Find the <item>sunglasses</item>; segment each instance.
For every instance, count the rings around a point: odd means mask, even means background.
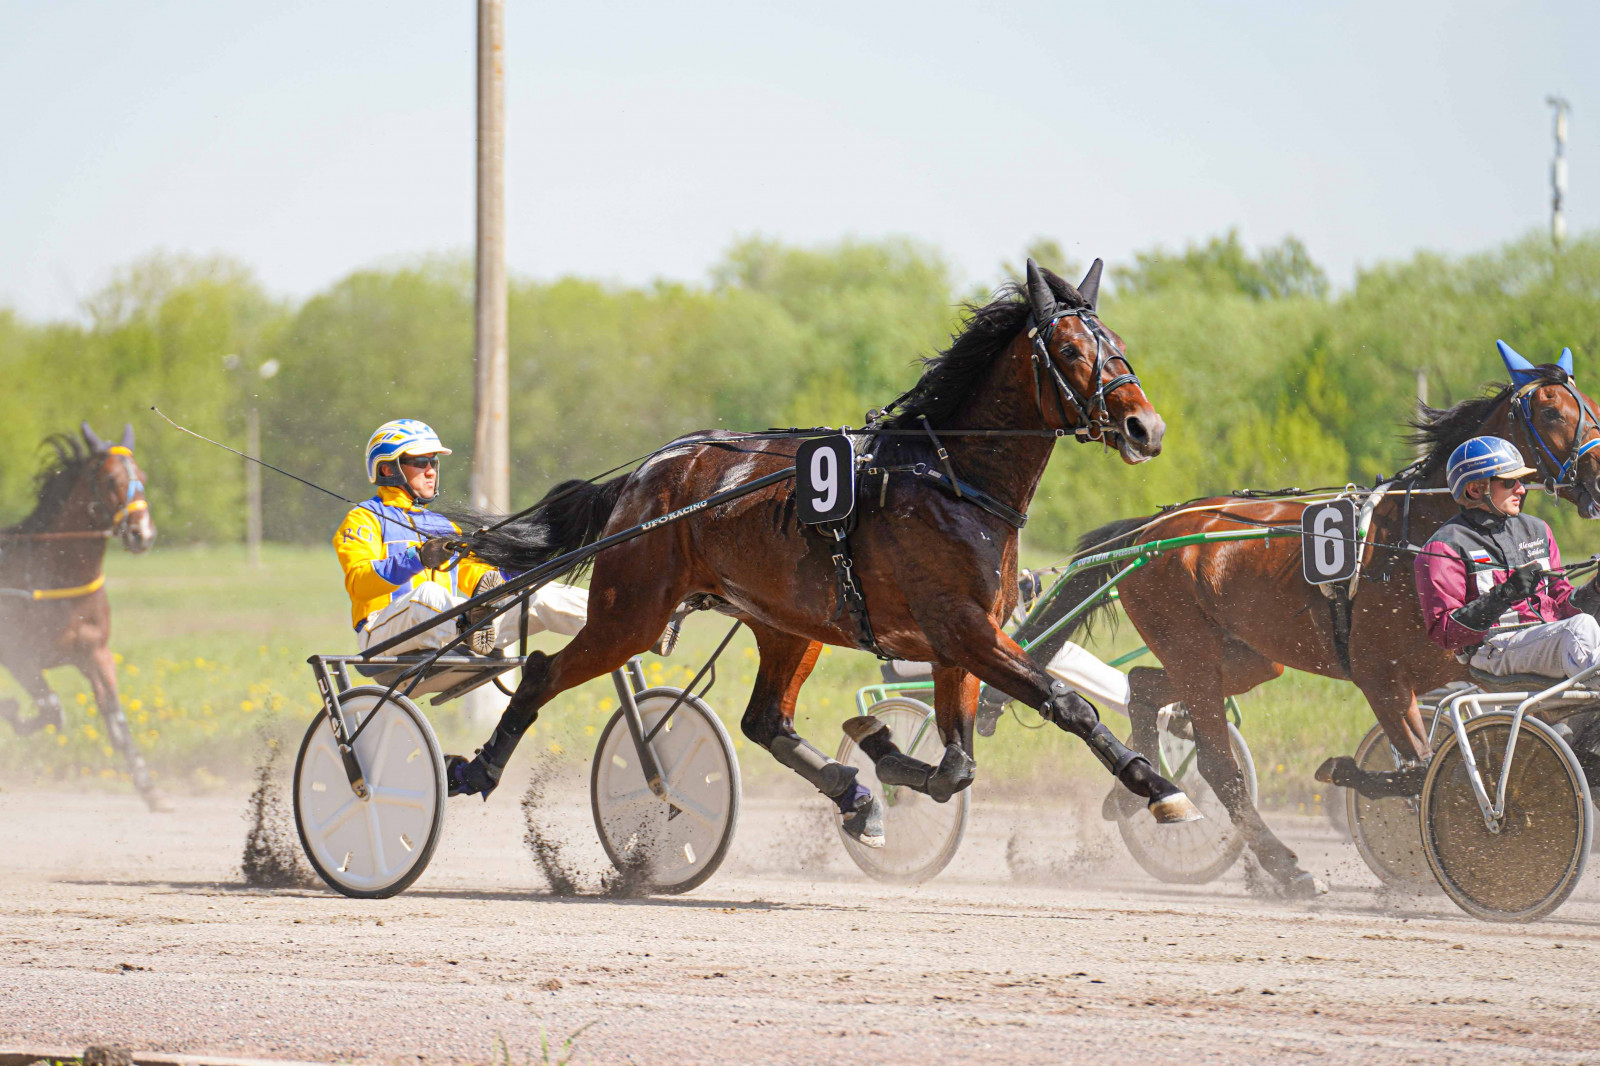
[[[1491,480],[1503,488],[1511,488],[1515,486],[1519,486],[1526,487],[1520,478],[1510,478],[1494,477]]]
[[[435,469],[439,467],[439,458],[436,454],[426,456],[404,456],[399,460],[405,466],[422,469]]]

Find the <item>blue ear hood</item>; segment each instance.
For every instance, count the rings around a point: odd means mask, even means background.
[[[1514,384],[1520,387],[1537,380],[1539,376],[1535,367],[1502,340],[1496,340],[1497,348]]]
[[[1570,348],[1564,347],[1557,364],[1562,369],[1566,372],[1569,377],[1574,377],[1573,357]]]

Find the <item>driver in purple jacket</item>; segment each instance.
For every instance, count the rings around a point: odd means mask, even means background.
[[[1494,675],[1533,674],[1556,678],[1569,677],[1600,662],[1600,624],[1592,615],[1600,606],[1600,588],[1593,581],[1577,590],[1560,574],[1561,556],[1548,524],[1521,511],[1527,489],[1520,479],[1533,474],[1514,444],[1498,437],[1469,438],[1452,452],[1447,467],[1447,484],[1462,510],[1431,537],[1413,563],[1417,590],[1429,638],[1475,668]]]

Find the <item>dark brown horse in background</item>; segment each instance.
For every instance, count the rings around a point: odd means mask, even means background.
[[[104,585],[103,563],[108,539],[116,536],[130,552],[147,550],[157,536],[144,494],[144,475],[133,458],[133,429],[127,426],[120,444],[102,442],[85,422],[82,442],[65,434],[46,440],[55,453],[40,475],[35,509],[22,522],[0,531],[0,662],[28,693],[36,710],[31,718],[21,718],[16,700],[0,700],[0,712],[22,736],[52,725],[59,732],[66,726],[64,708],[44,677],[44,670],[71,665],[87,677],[111,743],[125,760],[136,787],[153,811],[171,809],[164,796],[155,788],[119,701],[113,656],[109,648],[110,612]]]
[[[903,756],[885,731],[857,738],[886,783],[905,784],[942,802],[974,780],[973,723],[980,680],[998,687],[1086,741],[1113,773],[1164,822],[1198,816],[1186,797],[1102,727],[1093,708],[1042,671],[1000,628],[1016,602],[1018,528],[1060,434],[1107,442],[1130,464],[1158,455],[1164,427],[1125,360],[1123,343],[1095,314],[1099,261],[1078,288],[1029,262],[1026,286],[1008,286],[993,303],[969,310],[962,332],[926,366],[918,384],[867,430],[865,474],[849,545],[875,643],[893,657],[933,663],[937,723],[947,748],[938,768]],[[742,726],[745,735],[846,809],[855,774],[799,737],[792,724],[799,692],[825,644],[857,649],[870,641],[838,599],[832,540],[797,523],[793,481],[781,482],[600,553],[594,564],[587,625],[552,658],[535,653],[501,721],[475,760],[452,760],[452,790],[487,794],[540,708],[558,693],[614,670],[655,643],[680,603],[712,607],[748,624],[761,653],[758,674]],[[496,565],[524,571],[596,539],[792,466],[799,440],[707,432],[681,438],[627,475],[599,485],[571,481],[551,491],[562,498],[506,529],[465,538],[477,555]],[[950,470],[964,491],[933,481]],[[925,427],[940,435],[948,465]]]
[[[1295,856],[1268,828],[1252,803],[1228,742],[1224,700],[1280,676],[1286,666],[1357,684],[1394,747],[1408,760],[1426,760],[1431,754],[1415,695],[1468,677],[1468,668],[1427,638],[1415,589],[1411,553],[1370,546],[1363,553],[1361,578],[1344,627],[1328,597],[1304,580],[1298,536],[1196,545],[1166,553],[1126,577],[1117,587],[1125,611],[1163,667],[1130,671],[1133,748],[1154,751],[1157,708],[1182,701],[1193,723],[1200,771],[1225,805],[1263,867],[1291,894],[1311,893],[1317,887]],[[1487,434],[1511,439],[1588,519],[1600,516],[1600,462],[1593,453],[1571,463],[1577,448],[1600,435],[1589,400],[1571,384],[1567,371],[1552,364],[1531,369],[1527,419],[1512,415],[1516,385],[1491,386],[1489,393],[1444,410],[1420,409],[1413,440],[1429,449],[1409,480],[1414,488],[1442,488],[1448,455],[1465,438]],[[1306,504],[1223,497],[1183,504],[1167,518],[1155,515],[1117,521],[1085,534],[1079,550],[1100,550],[1166,538],[1264,525],[1298,528]],[[1444,493],[1406,495],[1401,485],[1390,492],[1374,510],[1369,537],[1373,545],[1420,545],[1460,508]],[[1108,575],[1108,568],[1091,568],[1072,577],[1053,602],[1061,606],[1017,636],[1024,641],[1095,590]],[[1088,615],[1032,651],[1045,662]],[[1528,419],[1549,447],[1548,454],[1530,438]],[[1556,458],[1569,469],[1565,478],[1550,463]]]

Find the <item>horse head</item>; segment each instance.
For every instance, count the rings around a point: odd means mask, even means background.
[[[97,436],[86,421],[79,427],[93,457],[97,480],[93,506],[98,514],[109,520],[112,534],[120,539],[127,550],[138,554],[148,549],[155,541],[156,533],[145,494],[145,475],[133,457],[134,431],[130,423],[125,426],[121,441],[114,445],[108,444]]]
[[[1572,353],[1568,347],[1553,364],[1534,365],[1501,340],[1496,344],[1513,382],[1507,412],[1514,440],[1543,478],[1546,488],[1572,502],[1586,519],[1600,518],[1600,421],[1593,402],[1576,387]]]
[[[1032,315],[1031,330],[1036,394],[1046,427],[1067,431],[1085,440],[1101,440],[1115,446],[1126,463],[1140,464],[1161,453],[1165,424],[1144,393],[1126,357],[1123,340],[1099,320],[1096,309],[1103,262],[1097,258],[1078,287],[1028,259],[1025,288]],[[1046,402],[1047,392],[1055,402]]]

